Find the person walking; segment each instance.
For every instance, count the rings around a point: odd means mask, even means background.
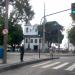
[[[20,61],[23,62],[24,54],[24,45],[22,43],[22,46],[20,48]]]

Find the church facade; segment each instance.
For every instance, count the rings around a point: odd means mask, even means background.
[[[25,24],[24,33],[24,44],[25,50],[29,51],[27,50],[31,51],[29,50],[36,52],[38,52],[40,48],[41,52],[42,50],[42,38],[39,34],[38,36],[38,25],[37,24],[33,25],[32,26],[29,22],[26,26]],[[49,48],[48,47],[47,43],[45,43],[45,49]]]

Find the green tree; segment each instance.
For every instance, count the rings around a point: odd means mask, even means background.
[[[13,26],[14,25],[10,25],[12,24],[10,21],[9,28],[9,38],[7,39],[9,39],[8,43],[13,46],[13,44],[19,44],[17,45],[21,44],[21,43],[23,39],[23,31],[21,25],[18,24]]]
[[[31,4],[30,6],[29,0],[9,0],[9,5],[13,6],[12,7],[12,10],[9,14],[8,21],[9,29],[9,33],[8,37],[9,37],[8,41],[12,46],[12,42],[14,44],[18,44],[22,41],[23,37],[23,32],[21,26],[19,24],[20,21],[21,23],[24,22],[26,23],[33,18],[34,12],[32,9]],[[5,18],[4,14],[5,16],[5,0],[0,0],[0,17],[3,18],[3,19],[0,19],[0,22],[4,22],[4,16]],[[2,45],[2,41],[3,37],[1,31],[2,33],[3,27],[3,25],[5,24],[1,23],[2,26],[0,28],[0,32],[1,30],[0,35],[1,33],[0,37],[0,42]]]
[[[75,26],[73,26],[68,33],[68,37],[71,43],[75,46]]]
[[[51,21],[53,22],[47,22],[45,25],[45,40],[48,41],[48,44],[51,48],[51,44],[54,43],[59,43],[57,42],[61,43],[63,38],[64,37],[62,33],[63,27],[55,21]],[[42,36],[43,36],[43,25],[39,25],[38,28],[38,34]]]
[[[8,39],[8,44],[12,45],[13,47],[13,44],[20,44],[22,42],[23,38],[23,31],[21,25],[17,24],[18,25],[12,25],[12,23],[13,22],[9,21],[9,30],[8,37],[9,41]],[[0,17],[0,45],[4,44],[3,43],[3,36],[2,32],[3,28],[3,19],[4,18]]]
[[[13,25],[19,23],[21,21],[26,22],[26,23],[33,18],[34,12],[32,9],[31,4],[30,6],[29,0],[9,0],[9,5],[13,6],[12,7],[12,10],[9,17],[10,19],[13,23]],[[4,16],[5,10],[5,0],[0,0],[0,15],[3,16]]]
[[[2,32],[3,26],[3,19],[0,15],[0,45],[4,44],[3,43],[3,36]]]

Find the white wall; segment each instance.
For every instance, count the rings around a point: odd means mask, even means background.
[[[38,25],[34,25],[32,26],[32,25],[26,25],[24,29],[24,35],[33,35],[34,36],[34,35],[38,35],[38,29],[37,29]],[[31,49],[34,49],[34,45],[37,45],[39,49],[39,48],[42,49],[42,40],[41,40],[41,43],[39,43],[39,37],[36,37],[36,38],[30,38],[30,40],[33,39],[33,43],[30,43],[30,47]],[[26,43],[26,39],[28,39],[29,40],[29,38],[25,38],[25,49],[27,49],[28,48],[28,43]],[[45,49],[48,48],[48,46],[47,43],[45,44]],[[28,28],[28,32],[26,32],[26,28]],[[37,43],[35,43],[35,39],[37,39]],[[37,30],[37,31],[36,30]],[[42,39],[42,38],[41,38]]]
[[[33,49],[34,49],[34,45],[37,45],[38,47],[38,48],[42,49],[42,39],[41,39],[41,43],[39,43],[39,40],[40,38],[30,38],[30,40],[33,39],[33,43],[30,43],[30,48]],[[28,48],[28,43],[26,43],[26,39],[28,39],[29,42],[29,38],[25,38],[25,49]],[[48,48],[47,42],[45,45],[45,49]],[[35,43],[35,39],[37,39],[37,43]]]
[[[25,26],[24,31],[24,35],[38,35],[38,33],[37,26]],[[28,32],[26,32],[26,28],[28,28]],[[37,31],[36,32],[36,30],[37,30]]]

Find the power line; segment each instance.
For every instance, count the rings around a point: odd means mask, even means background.
[[[70,9],[72,8],[68,9],[56,12],[51,14],[45,15],[45,17],[52,15],[53,15],[64,12],[70,10],[72,10]]]
[[[45,16],[45,17],[57,14],[64,12],[71,10],[71,8],[70,8],[68,9],[67,9],[60,11],[53,13],[46,15]],[[41,19],[40,23],[41,25],[41,22],[44,17],[44,15]]]

